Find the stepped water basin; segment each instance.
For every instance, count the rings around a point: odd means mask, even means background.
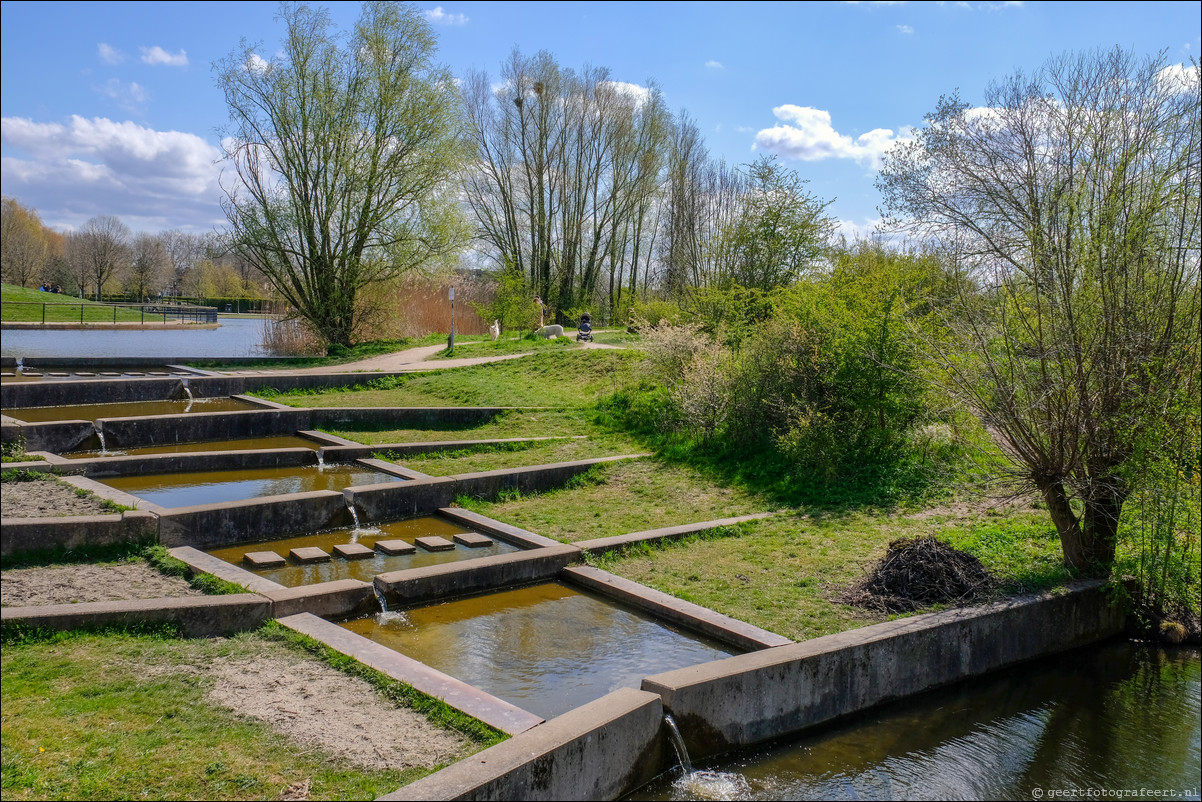
[[[209,550],[209,554],[241,567],[269,580],[291,587],[343,579],[356,579],[370,582],[375,575],[386,572],[472,559],[517,551],[517,547],[495,538],[486,546],[469,547],[454,541],[454,536],[471,531],[442,518],[432,516],[406,520],[338,529],[261,542],[249,543]],[[293,549],[315,547],[333,555],[331,561],[305,564],[290,560],[280,567],[254,568],[244,560],[247,553],[270,551],[287,558]],[[400,540],[412,546],[418,537],[438,536],[455,544],[452,549],[431,551],[418,547],[410,554],[387,554],[375,547],[378,542]],[[335,553],[335,546],[355,543],[372,550],[374,554],[366,558],[344,559]]]
[[[72,459],[91,459],[100,457],[130,455],[128,456],[221,451],[232,451],[293,448],[301,447],[316,450],[327,444],[296,435],[281,435],[251,438],[178,443],[141,447],[100,450],[98,438],[93,438],[90,444],[96,448],[65,453],[62,456]]]
[[[544,718],[552,718],[622,687],[639,687],[644,676],[738,654],[735,648],[673,627],[600,596],[556,582],[476,596],[344,622],[342,626]]]
[[[163,507],[183,507],[322,490],[340,491],[351,486],[379,484],[404,481],[401,477],[368,468],[355,463],[325,465],[298,466],[110,477],[98,477],[96,481]]]
[[[252,410],[265,409],[260,405],[230,397],[207,398],[111,403],[16,408],[3,410],[5,415],[28,423],[73,420],[93,421],[103,418],[113,418]]]

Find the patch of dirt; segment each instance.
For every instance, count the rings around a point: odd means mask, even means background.
[[[86,564],[63,566],[19,568],[0,572],[0,606],[28,606],[103,601],[205,595],[200,591],[193,589],[185,579],[164,575],[144,561],[112,564]]]
[[[911,520],[926,520],[937,517],[943,517],[955,519],[976,518],[992,515],[1005,515],[1016,511],[1030,508],[1037,500],[1036,494],[1024,494],[1016,496],[999,497],[979,496],[968,500],[926,509],[903,516]]]
[[[217,680],[210,695],[213,700],[240,713],[263,721],[300,744],[316,747],[373,769],[399,769],[416,766],[431,767],[463,756],[471,742],[455,733],[435,727],[422,714],[386,703],[369,684],[321,663],[280,655],[215,662],[205,670]]]
[[[885,556],[872,571],[867,579],[847,594],[845,601],[854,605],[883,612],[910,612],[935,604],[963,604],[986,598],[998,584],[977,558],[931,537],[892,540]]]
[[[51,479],[0,483],[0,514],[5,518],[36,518],[112,514],[103,505],[101,499],[94,497],[79,497],[74,488]]]

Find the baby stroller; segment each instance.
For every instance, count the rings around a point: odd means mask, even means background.
[[[578,332],[576,337],[577,341],[584,341],[593,342],[593,337],[591,322],[591,315],[585,312],[581,317],[579,323]]]

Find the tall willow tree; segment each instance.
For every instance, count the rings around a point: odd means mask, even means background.
[[[457,213],[446,184],[460,161],[460,104],[451,74],[434,62],[436,38],[419,9],[391,2],[367,2],[352,32],[336,32],[327,13],[301,4],[283,4],[279,15],[287,29],[279,54],[267,62],[245,41],[214,68],[231,116],[224,138],[225,155],[233,170],[223,178],[225,212],[231,223],[231,247],[263,273],[312,328],[330,344],[351,344],[364,309],[362,291],[448,251],[459,233]]]
[[[1016,476],[1041,492],[1060,537],[1066,562],[1075,568],[1106,573],[1114,560],[1120,513],[1141,474],[1138,453],[1159,450],[1147,440],[1166,432],[1199,432],[1199,188],[1202,177],[1202,146],[1198,71],[1117,50],[1054,59],[1032,76],[1017,74],[987,89],[984,106],[974,108],[954,97],[942,99],[928,126],[886,157],[878,183],[895,224],[946,245],[960,267],[961,304],[949,321],[950,339],[939,348],[949,387],[979,415],[1017,466]]]

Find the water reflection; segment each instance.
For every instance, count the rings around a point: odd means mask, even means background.
[[[98,477],[97,481],[163,507],[182,507],[321,490],[340,491],[346,487],[404,481],[399,477],[359,466],[338,464],[319,471],[316,466],[277,467],[205,472],[185,472],[142,476]]]
[[[262,319],[222,317],[218,329],[155,330],[90,328],[86,330],[5,330],[0,345],[0,355],[19,357],[118,357],[140,354],[176,361],[190,357],[235,357],[268,355],[262,346]]]
[[[759,799],[1032,799],[1035,789],[1173,789],[1183,798],[1197,799],[1202,778],[1202,729],[1199,698],[1202,661],[1197,650],[1165,650],[1126,643],[1111,643],[1008,671],[891,706],[825,732],[751,754],[701,761],[703,768],[737,771],[747,780],[746,790],[732,797],[717,797],[691,786],[689,780],[668,776],[630,797],[634,799],[740,798]],[[1150,793],[1128,798],[1163,798]]]

